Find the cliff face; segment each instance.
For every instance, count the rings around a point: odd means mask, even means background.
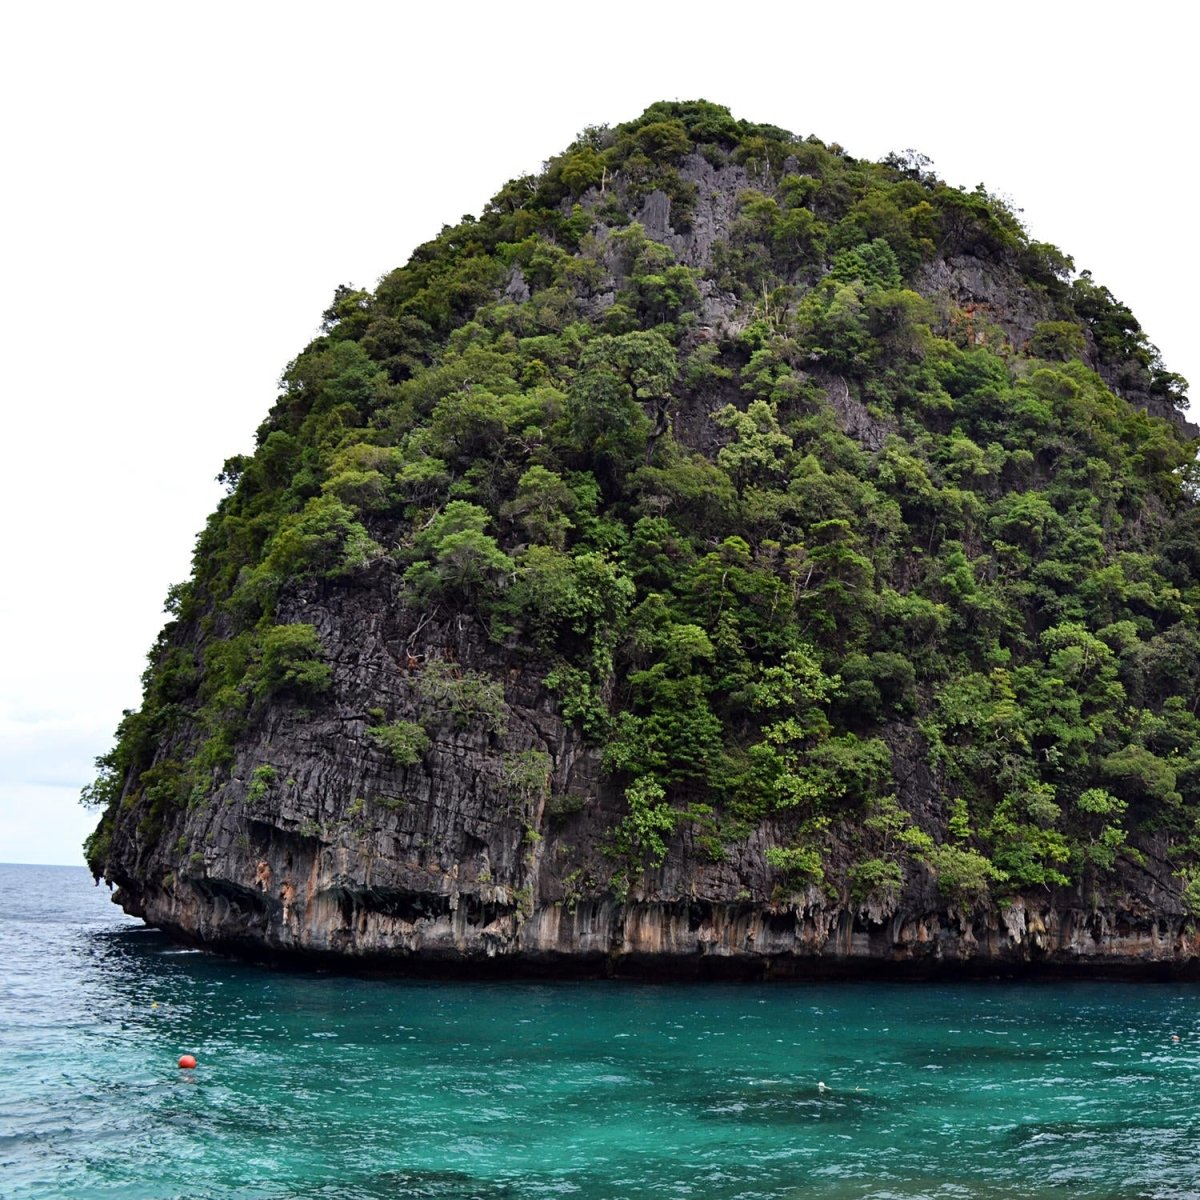
[[[761,976],[1002,971],[1191,973],[1197,960],[1192,834],[1200,799],[1192,735],[1199,662],[1194,515],[1178,389],[1128,313],[1102,288],[1066,283],[1069,259],[1033,242],[991,198],[955,192],[909,162],[875,166],[703,105],[660,106],[632,125],[586,137],[537,179],[510,184],[478,221],[447,231],[371,294],[339,290],[323,337],[296,360],[252,458],[226,464],[231,493],[200,540],[194,579],[171,598],[172,621],[152,654],[144,707],[126,721],[89,797],[107,810],[87,852],[126,910],[189,941],[259,956],[311,956],[384,969]]]
[[[117,823],[108,873],[123,909],[184,940],[252,957],[401,972],[708,978],[759,978],[1026,974],[1189,978],[1200,972],[1200,939],[1159,842],[1141,867],[1128,862],[1100,895],[1065,889],[950,906],[928,870],[913,870],[905,890],[886,902],[851,903],[816,886],[781,893],[779,874],[766,860],[767,849],[786,840],[786,827],[768,821],[716,863],[689,829],[673,837],[663,866],[643,872],[625,896],[614,895],[611,831],[625,815],[620,796],[605,780],[599,754],[562,717],[534,671],[518,670],[467,621],[416,618],[392,618],[395,583],[379,572],[372,587],[309,600],[297,611],[320,630],[335,667],[336,707],[318,716],[275,708],[243,743],[215,804],[188,813],[152,841],[139,839],[131,816]],[[504,675],[510,722],[503,739],[481,726],[440,726],[422,763],[399,770],[367,735],[366,703],[384,701],[397,712],[420,716],[413,685],[422,661],[449,653],[458,664]],[[936,829],[940,800],[934,780],[899,729],[895,749],[903,806]],[[533,749],[549,758],[549,788],[534,797],[517,795],[504,776],[504,753]],[[275,771],[270,785],[254,797],[254,776],[267,763]]]

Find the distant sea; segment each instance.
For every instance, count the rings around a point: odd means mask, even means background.
[[[0,865],[0,1195],[8,1199],[247,1200],[430,1198],[477,1200],[541,1198],[695,1200],[1082,1197],[1200,1197],[1200,990],[1177,985],[687,985],[382,982],[266,970],[179,948],[122,916],[83,869]],[[199,1060],[194,1072],[175,1065],[185,1051]]]

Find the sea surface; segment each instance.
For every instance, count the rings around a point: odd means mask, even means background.
[[[1200,988],[1161,984],[770,985],[480,984],[370,981],[267,970],[176,947],[122,915],[82,869],[0,866],[0,1195],[9,1200],[44,1198],[295,1200],[299,1198],[489,1200],[537,1198],[727,1200],[830,1198],[1200,1197]],[[192,1072],[175,1065],[185,1051],[199,1059]]]

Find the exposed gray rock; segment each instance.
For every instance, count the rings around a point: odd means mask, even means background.
[[[518,266],[513,266],[509,281],[504,293],[505,298],[515,303],[523,303],[529,300],[531,294],[522,271]]]
[[[1057,319],[1055,309],[1046,297],[1036,294],[1013,267],[968,256],[935,259],[919,268],[914,279],[914,289],[926,297],[947,297],[954,307],[965,314],[971,336],[978,342],[994,340],[998,330],[1018,349],[1024,349],[1039,322]]]
[[[647,234],[671,247],[679,261],[694,268],[706,267],[711,261],[713,247],[717,241],[726,237],[731,223],[737,215],[739,194],[752,186],[744,167],[732,163],[715,167],[700,155],[694,154],[685,158],[680,168],[680,175],[684,182],[696,186],[696,199],[687,232],[679,233],[667,227],[653,233],[647,224]]]
[[[665,241],[672,233],[670,226],[670,211],[671,205],[669,197],[660,190],[655,190],[646,197],[639,218],[648,236],[657,241]]]
[[[719,291],[714,283],[708,279],[702,279],[699,286],[701,294],[700,321],[700,328],[708,334],[714,333],[720,336],[731,336],[744,321],[744,316],[737,316],[739,306],[736,296],[729,292]]]
[[[844,433],[858,441],[868,450],[875,451],[882,449],[888,435],[895,431],[892,426],[871,416],[865,405],[857,397],[853,396],[845,380],[839,376],[826,384],[826,395]]]

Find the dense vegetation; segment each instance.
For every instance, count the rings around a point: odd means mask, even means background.
[[[128,714],[85,799],[109,809],[87,852],[102,872],[114,806],[136,808],[148,837],[179,807],[203,802],[228,767],[238,735],[275,703],[324,704],[332,677],[313,626],[277,623],[279,598],[300,588],[341,588],[382,567],[402,573],[407,605],[465,613],[540,672],[563,712],[597,745],[626,814],[609,832],[616,890],[663,859],[685,825],[714,858],[769,819],[787,835],[768,856],[784,889],[818,885],[885,906],[912,869],[929,869],[951,902],[1004,896],[1037,885],[1095,887],[1153,843],[1167,847],[1184,898],[1200,912],[1200,511],[1195,502],[1194,450],[1173,423],[1130,405],[1122,395],[1181,407],[1185,383],[1167,371],[1130,312],[1053,247],[1032,241],[1004,202],[946,186],[912,153],[874,164],[700,102],[657,104],[628,125],[587,131],[539,175],[509,182],[479,216],[446,228],[370,291],[339,288],[318,337],[291,364],[252,454],[224,464],[228,493],[198,541],[193,578],[173,590],[139,711]],[[1042,315],[1027,339],[1006,330],[1003,313],[961,309],[913,284],[927,264],[958,258],[987,264]],[[433,672],[424,682],[429,706],[449,703],[504,728],[502,682]],[[737,176],[734,215],[699,258],[678,251],[703,205],[700,179]],[[370,733],[403,764],[429,746],[424,726],[379,712]],[[935,807],[918,818],[898,802],[897,774],[920,769],[934,782]],[[666,193],[677,241],[655,240],[635,218],[652,192]],[[526,755],[522,787],[544,786],[545,766]]]

